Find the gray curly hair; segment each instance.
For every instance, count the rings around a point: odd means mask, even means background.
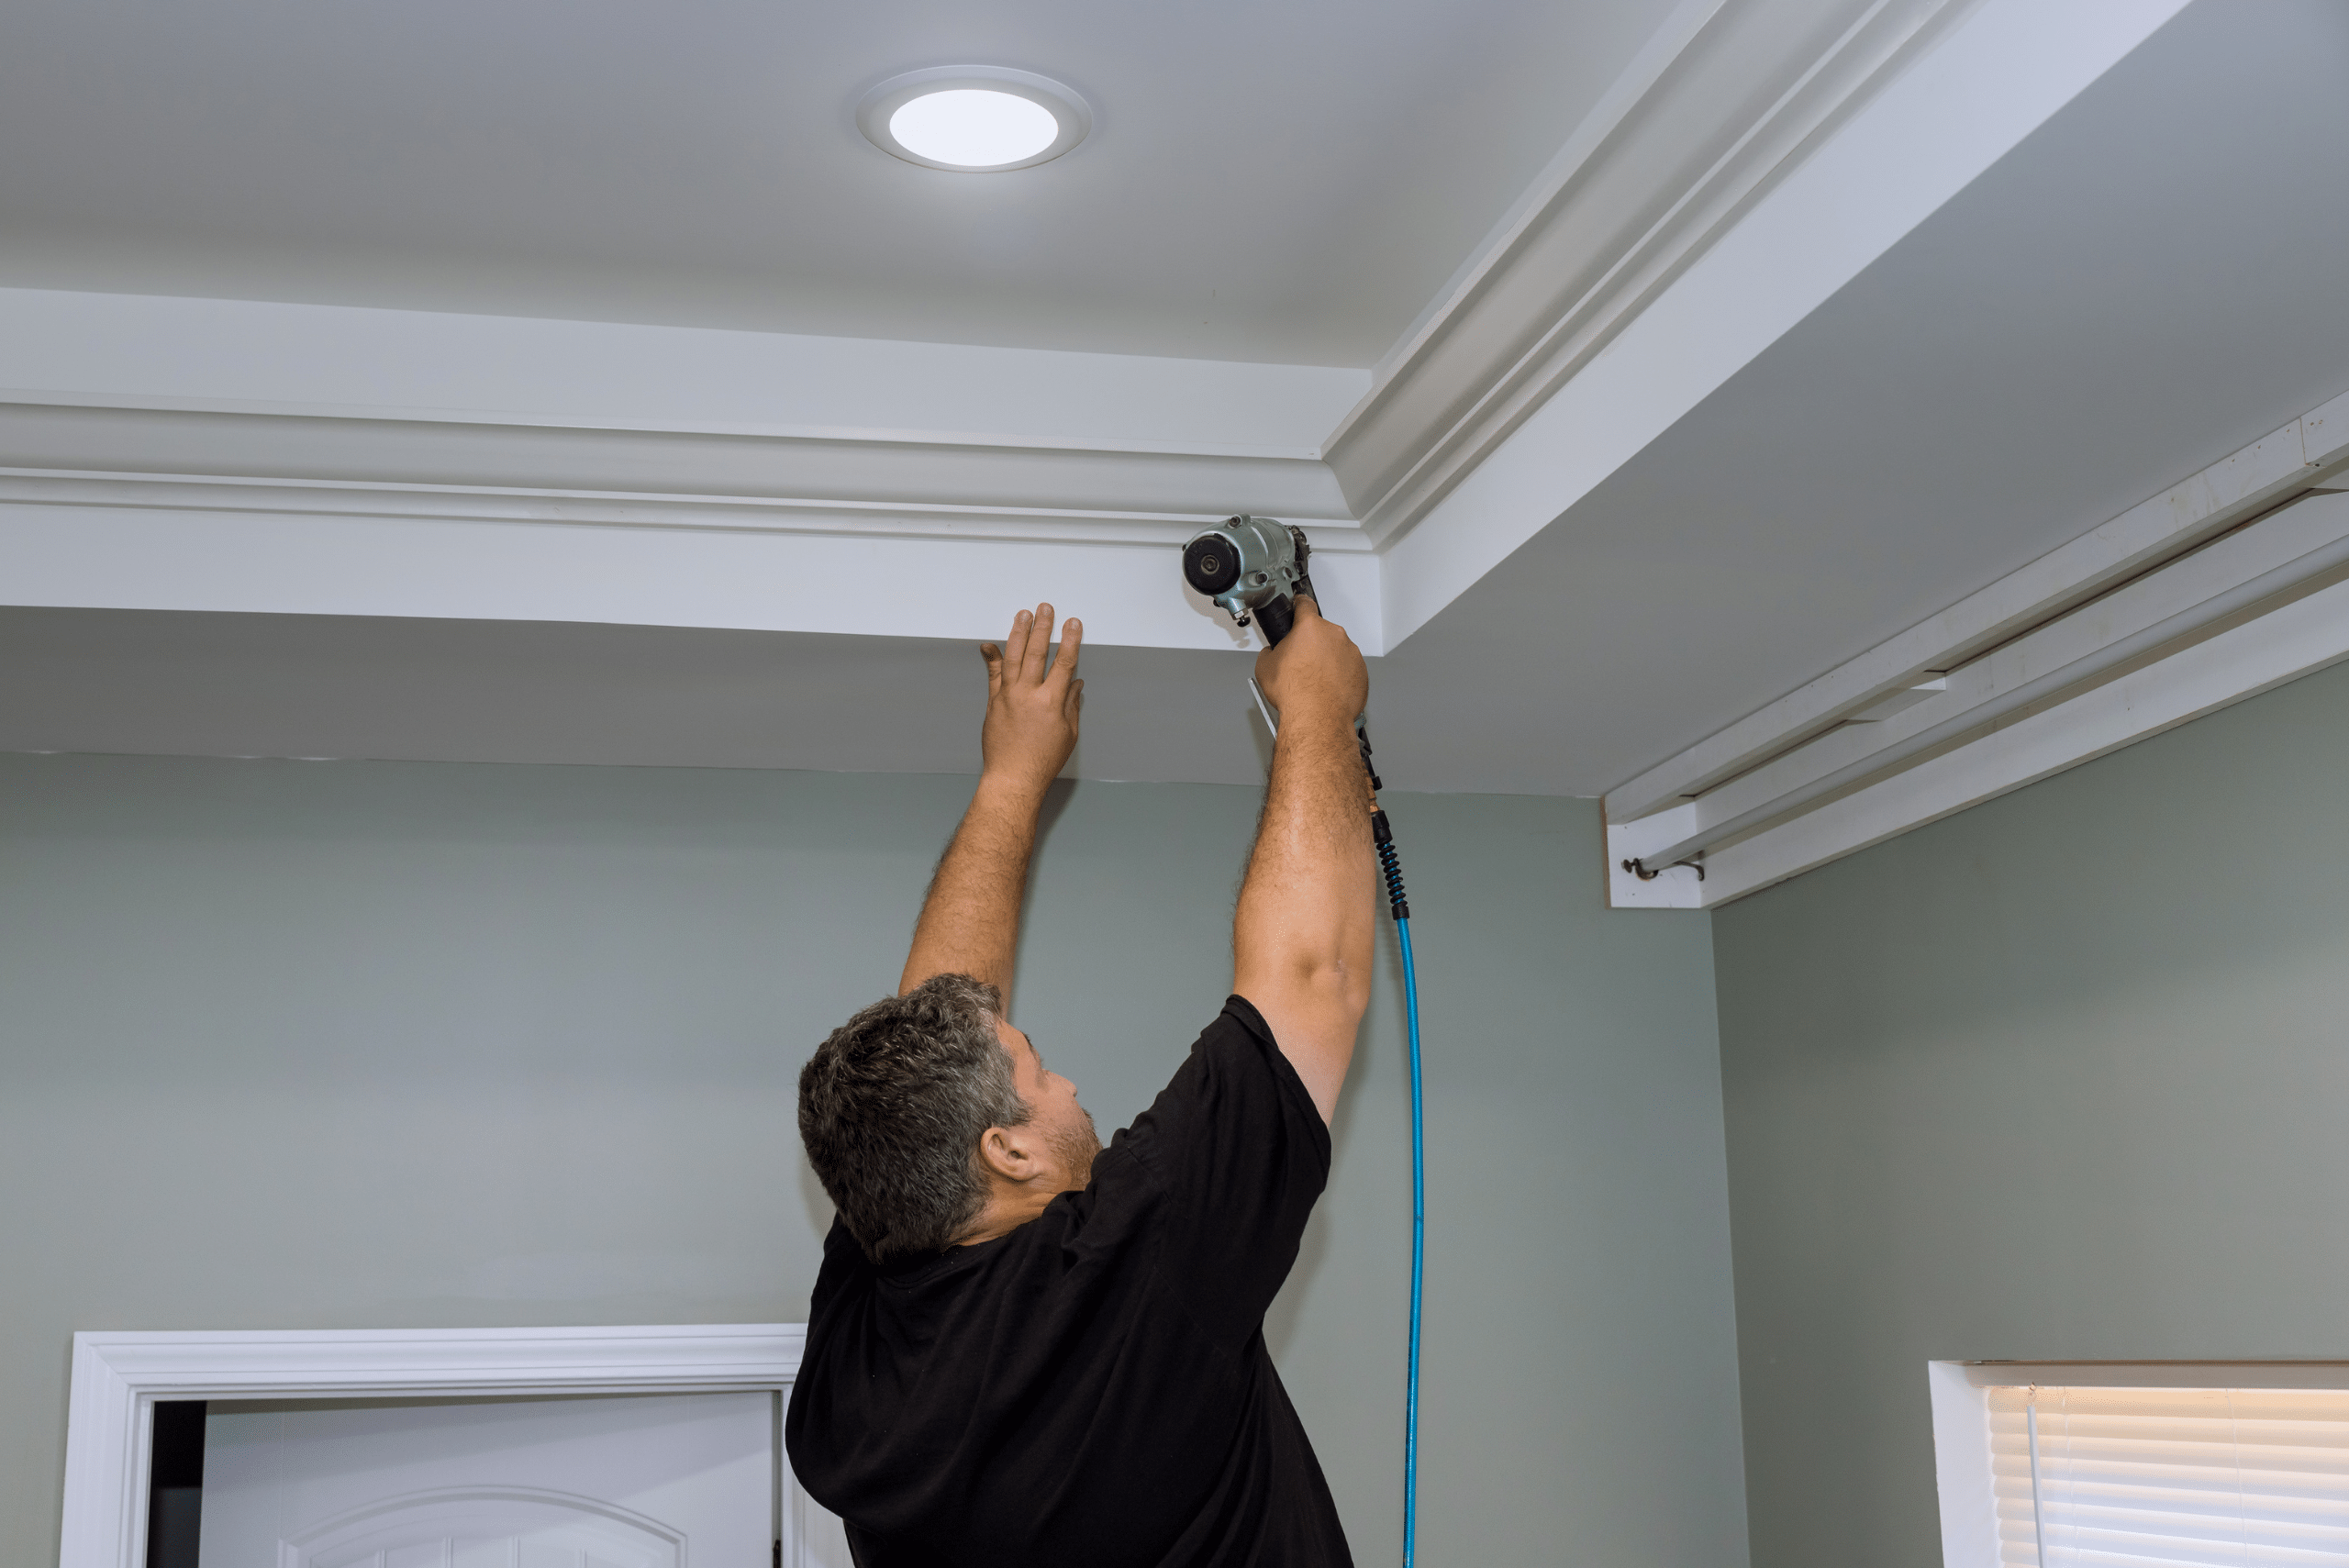
[[[808,1159],[850,1232],[873,1262],[942,1251],[968,1229],[983,1208],[988,1189],[977,1155],[978,1141],[988,1128],[1023,1126],[1033,1114],[1014,1085],[1010,1058],[996,1033],[1002,1001],[996,988],[963,974],[940,974],[902,996],[888,997],[860,1010],[824,1041],[799,1074],[799,1126]]]

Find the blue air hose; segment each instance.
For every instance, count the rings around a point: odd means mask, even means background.
[[[1410,1082],[1412,1236],[1406,1415],[1403,1566],[1412,1568],[1416,1539],[1417,1446],[1423,1290],[1424,1237],[1424,1128],[1420,1029],[1408,906],[1387,819],[1382,808],[1373,814],[1374,839],[1399,940],[1404,979]]]
[[[1424,1130],[1421,1040],[1408,905],[1386,811],[1375,806],[1372,814],[1373,839],[1398,935],[1404,975],[1410,1083],[1412,1214],[1412,1239],[1406,1406],[1403,1568],[1411,1568],[1415,1558],[1419,1397],[1422,1316],[1424,1247]],[[1383,785],[1374,763],[1365,727],[1358,717],[1355,733],[1374,795]],[[1269,731],[1278,737],[1278,717],[1252,675],[1248,683]]]
[[[1397,919],[1404,972],[1410,1073],[1412,1187],[1412,1243],[1405,1456],[1404,1568],[1411,1568],[1415,1549],[1418,1411],[1420,1359],[1424,1236],[1424,1156],[1420,1035],[1415,973],[1408,917]]]

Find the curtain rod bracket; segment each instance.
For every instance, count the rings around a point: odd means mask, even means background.
[[[1670,865],[1649,869],[1640,858],[1631,858],[1621,862],[1622,869],[1631,873],[1642,883],[1653,881],[1665,871],[1675,869],[1689,869],[1695,872],[1698,882],[1704,881],[1706,874],[1700,855],[1675,862]]]

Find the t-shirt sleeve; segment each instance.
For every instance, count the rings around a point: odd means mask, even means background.
[[[1254,1333],[1293,1265],[1314,1204],[1326,1184],[1331,1151],[1328,1129],[1304,1085],[1253,1006],[1234,995],[1151,1107],[1120,1138],[1161,1192],[1160,1276],[1162,1287],[1178,1294],[1208,1330],[1239,1341]]]

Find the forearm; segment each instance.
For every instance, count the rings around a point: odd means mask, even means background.
[[[899,988],[901,995],[940,973],[962,973],[996,987],[1005,999],[1007,1014],[1016,961],[1019,916],[1043,798],[1042,784],[990,773],[983,774],[971,804],[940,862],[918,923]]]
[[[1264,815],[1234,920],[1235,989],[1259,1007],[1326,1117],[1332,1111],[1368,999],[1375,929],[1375,869],[1368,818],[1367,784],[1349,717],[1326,713],[1284,713]]]
[[[1365,779],[1350,723],[1330,720],[1308,724],[1284,718],[1257,839],[1240,898],[1235,922],[1235,956],[1241,973],[1276,973],[1303,980],[1342,974],[1363,980],[1364,990],[1375,930],[1374,873]]]
[[[996,987],[1008,1010],[1016,959],[1020,908],[1045,791],[1070,757],[1077,737],[1077,717],[1083,684],[1074,674],[1082,628],[1073,617],[1066,625],[1058,661],[1052,660],[1052,611],[1049,604],[1018,615],[1003,647],[984,643],[979,650],[987,670],[988,701],[981,735],[984,763],[974,798],[934,873],[900,981],[900,995],[939,973],[960,973]]]

